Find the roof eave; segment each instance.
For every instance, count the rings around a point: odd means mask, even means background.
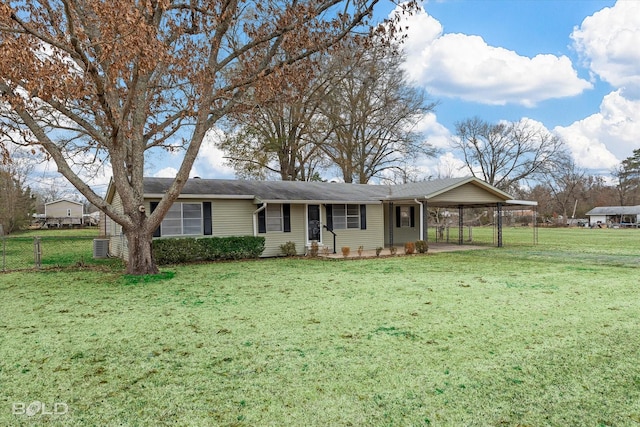
[[[505,203],[510,205],[529,206],[538,206],[538,202],[537,201],[519,200],[506,200]]]
[[[279,199],[266,199],[256,198],[257,203],[278,203],[301,204],[370,204],[375,205],[383,203],[381,200],[337,200],[333,199],[323,200],[309,200],[299,199],[295,200]]]
[[[415,195],[399,197],[394,197],[392,196],[387,199],[391,201],[421,199],[428,200],[448,192],[458,187],[471,183],[480,187],[492,194],[506,201],[512,199],[512,196],[485,182],[476,177],[470,176],[429,194],[425,195]]]
[[[240,199],[251,200],[256,197],[253,195],[231,195],[209,194],[198,194],[182,193],[178,196],[177,200],[184,199]],[[164,193],[145,193],[144,197],[148,199],[152,199],[161,198],[164,196]]]

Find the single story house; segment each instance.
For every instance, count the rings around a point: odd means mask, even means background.
[[[281,254],[280,245],[290,241],[294,242],[299,253],[303,255],[313,241],[334,251],[346,246],[368,250],[427,239],[427,208],[444,207],[458,210],[459,227],[462,228],[463,207],[494,207],[500,212],[505,205],[517,205],[536,206],[536,202],[516,201],[508,194],[474,177],[465,177],[395,185],[375,185],[317,182],[228,180],[192,178],[187,181],[179,197],[170,209],[155,234],[155,238],[256,235],[265,237],[265,250],[262,256],[276,256]],[[144,193],[147,211],[151,213],[172,182],[172,178],[144,178]],[[107,218],[106,233],[110,239],[109,251],[112,255],[126,257],[127,245],[119,225]],[[112,183],[107,190],[107,201],[117,207],[121,203]],[[498,214],[498,246],[502,246],[502,215]]]
[[[614,206],[596,207],[585,214],[585,215],[589,217],[589,225],[593,227],[601,224],[609,226],[630,227],[638,227],[640,224],[640,205],[636,206]]]
[[[66,199],[60,199],[51,202],[45,203],[44,207],[45,211],[44,216],[44,225],[49,227],[53,226],[55,227],[79,225],[83,224],[83,203]]]

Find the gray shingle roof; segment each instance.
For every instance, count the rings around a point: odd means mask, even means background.
[[[596,207],[591,210],[585,214],[586,216],[605,215],[613,216],[614,215],[640,215],[640,205],[638,206],[614,206]]]
[[[225,196],[245,196],[249,198],[255,198],[266,201],[313,201],[336,202],[378,202],[386,200],[408,200],[429,198],[467,182],[472,182],[484,186],[487,190],[503,197],[507,200],[510,196],[474,178],[466,177],[419,182],[389,186],[384,185],[353,184],[318,182],[230,180],[212,179],[189,179],[182,190],[182,195]],[[144,190],[146,195],[161,195],[168,189],[172,182],[173,178],[144,178]]]
[[[261,181],[239,180],[201,179],[189,179],[180,194],[187,195],[198,195],[221,196],[229,195],[236,196],[251,196],[264,200],[314,201],[375,202],[385,199],[389,195],[390,187],[377,185],[290,181]],[[174,179],[168,178],[145,178],[144,183],[145,194],[163,194],[168,188]]]

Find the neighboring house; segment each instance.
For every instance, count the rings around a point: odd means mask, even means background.
[[[243,180],[189,179],[178,198],[168,212],[154,236],[158,238],[255,235],[265,237],[265,250],[262,256],[276,256],[281,254],[280,245],[290,241],[294,242],[299,253],[303,254],[314,240],[333,251],[343,246],[368,250],[427,239],[427,208],[444,207],[458,210],[459,225],[462,229],[463,207],[493,207],[499,210],[506,205],[520,205],[535,206],[536,202],[513,201],[511,196],[476,178],[466,177],[389,186],[377,185],[289,181],[247,181]],[[172,178],[144,178],[144,191],[147,211],[152,212],[172,182]],[[126,241],[118,224],[107,218],[106,233],[110,238],[110,251],[112,255],[126,257]],[[107,201],[117,207],[121,204],[112,182],[107,191]],[[501,220],[499,222],[498,246],[502,246]]]
[[[585,215],[589,217],[589,225],[593,227],[599,224],[605,224],[609,226],[636,227],[640,226],[640,205],[636,206],[616,206],[596,207],[585,214]]]
[[[83,221],[83,205],[82,203],[66,199],[61,199],[51,202],[45,203],[44,225],[51,227],[57,227],[78,225],[82,225]]]
[[[101,211],[97,211],[95,212],[89,213],[83,215],[83,224],[86,226],[97,226],[100,222],[102,212]]]

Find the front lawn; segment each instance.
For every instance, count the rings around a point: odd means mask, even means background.
[[[170,267],[159,277],[133,278],[109,271],[77,270],[10,273],[0,275],[0,425],[47,423],[54,425],[268,425],[481,426],[552,425],[611,426],[640,424],[640,300],[637,296],[640,261],[640,230],[540,230],[540,245],[530,246],[531,229],[512,230],[509,238],[520,243],[502,248],[419,256],[343,261],[280,259]]]

